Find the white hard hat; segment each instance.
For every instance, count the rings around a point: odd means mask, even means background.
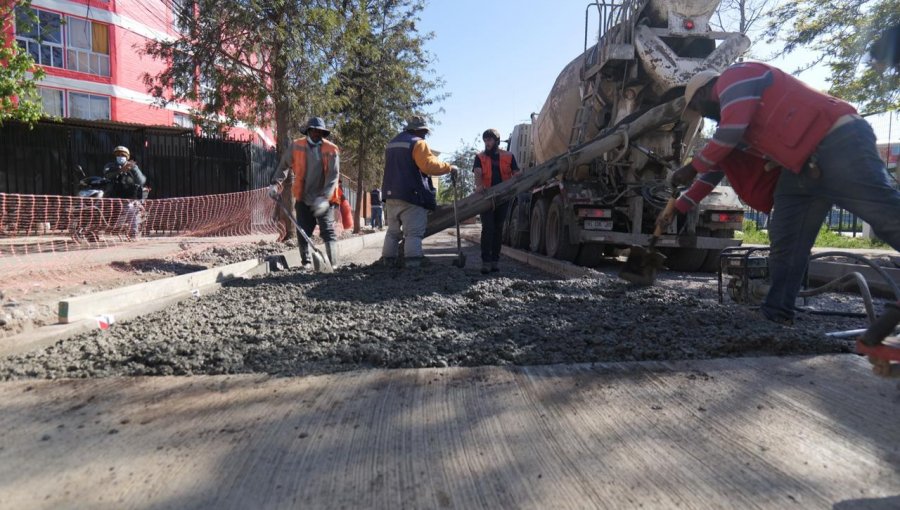
[[[318,196],[314,201],[312,207],[313,212],[316,217],[320,217],[326,214],[330,206],[329,202],[324,197]]]
[[[685,90],[685,107],[687,110],[687,106],[691,101],[698,90],[713,80],[719,77],[720,75],[719,71],[709,70],[705,70],[698,73],[691,78],[688,83]]]

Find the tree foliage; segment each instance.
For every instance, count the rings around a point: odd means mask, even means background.
[[[10,28],[14,26],[17,8],[26,15],[31,23],[38,23],[35,12],[30,9],[31,0],[14,0],[0,5],[0,126],[4,121],[13,120],[25,122],[30,125],[40,119],[43,113],[37,82],[43,78],[45,72],[37,66],[29,53],[20,50],[14,40],[8,40],[11,32]]]
[[[783,3],[772,12],[766,31],[769,42],[782,41],[784,45],[784,53],[791,53],[800,48],[809,48],[819,56],[796,71],[800,71],[823,62],[830,70],[831,94],[857,104],[864,113],[885,111],[900,108],[900,70],[889,69],[882,72],[869,65],[866,56],[872,41],[885,29],[900,22],[900,0],[799,0]]]
[[[457,179],[457,185],[454,189],[450,175],[441,176],[441,184],[437,198],[439,203],[444,204],[451,204],[455,198],[459,200],[473,194],[475,189],[474,174],[472,168],[475,157],[479,152],[478,145],[482,139],[478,138],[468,143],[461,139],[459,146],[450,157],[450,163],[460,168]]]
[[[425,50],[425,44],[433,35],[418,31],[419,16],[424,6],[424,0],[346,0],[343,11],[345,23],[340,44],[344,49],[339,70],[333,80],[337,98],[336,125],[344,151],[355,168],[358,196],[356,206],[357,216],[361,211],[365,189],[380,182],[383,172],[384,147],[412,114],[426,111],[444,97],[438,92],[443,82],[434,76],[430,66],[433,57]]]
[[[175,39],[148,41],[144,53],[168,63],[165,70],[154,75],[144,74],[144,82],[161,105],[175,100],[194,105],[195,117],[231,124],[242,122],[255,126],[269,126],[276,120],[279,147],[284,148],[288,142],[290,129],[302,123],[308,115],[330,109],[329,77],[336,71],[334,64],[336,55],[341,49],[338,44],[342,22],[338,9],[340,0],[185,0],[175,14],[182,34]]]

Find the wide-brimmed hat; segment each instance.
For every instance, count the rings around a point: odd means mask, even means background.
[[[330,130],[326,126],[325,122],[322,118],[318,117],[311,117],[303,128],[302,130],[302,134],[306,135],[309,129],[316,129],[325,133],[325,137],[326,136],[330,135]]]
[[[685,111],[687,110],[688,106],[698,90],[713,80],[718,78],[721,74],[717,71],[711,70],[705,70],[698,73],[691,78],[686,86],[684,98],[685,98]]]
[[[407,120],[406,131],[416,131],[420,130],[431,131],[430,127],[427,121],[424,117],[420,116],[414,116]]]

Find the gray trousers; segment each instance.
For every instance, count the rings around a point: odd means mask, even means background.
[[[402,237],[404,243],[404,256],[408,258],[423,257],[422,242],[426,229],[428,212],[425,208],[400,200],[388,200],[387,219],[388,226],[381,256],[390,258],[397,257],[399,252],[399,243]]]

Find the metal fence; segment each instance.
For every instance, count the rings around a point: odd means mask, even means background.
[[[39,195],[75,195],[81,176],[78,166],[88,175],[101,175],[104,165],[112,161],[112,149],[120,144],[126,146],[148,179],[152,198],[173,198],[239,192],[266,186],[277,161],[275,151],[248,141],[199,137],[184,129],[130,125],[118,123],[82,123],[42,121],[30,129],[27,125],[9,122],[0,127],[0,192]]]

